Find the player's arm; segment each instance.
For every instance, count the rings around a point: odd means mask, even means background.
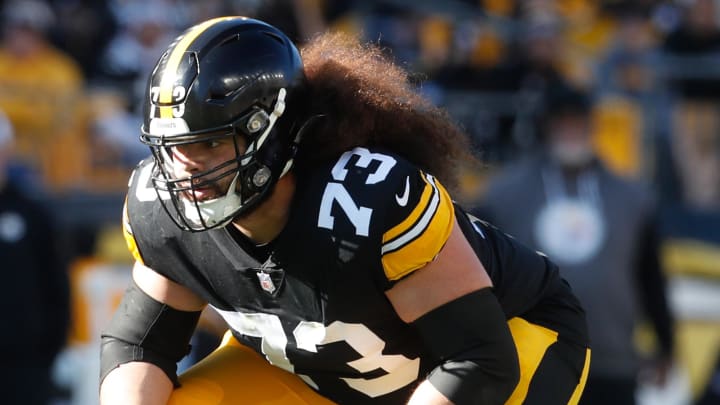
[[[514,344],[504,314],[491,289],[491,280],[455,221],[449,237],[436,259],[397,283],[393,288],[387,291],[387,295],[401,319],[415,326],[439,363],[424,382],[419,386],[410,400],[410,404],[455,404],[477,403],[488,404],[503,403],[512,392],[519,378],[519,366]]]
[[[438,180],[421,172],[421,176],[403,189],[410,189],[408,203],[403,212],[399,206],[392,216],[389,210],[384,218],[396,218],[383,234],[382,263],[386,279],[391,283],[386,293],[400,318],[415,327],[437,365],[412,396],[411,404],[473,403],[492,404],[503,403],[510,396],[519,379],[519,368],[516,350],[503,312],[493,292],[491,279],[461,230],[455,218],[455,208],[449,196]]]
[[[189,341],[201,312],[207,303],[185,287],[155,272],[138,261],[133,268],[133,284],[127,291],[110,325],[102,336],[100,397],[102,405],[121,404],[166,404],[173,388],[177,384],[176,363],[187,354]]]

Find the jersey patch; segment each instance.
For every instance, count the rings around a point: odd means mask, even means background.
[[[454,223],[454,209],[452,201],[444,187],[431,175],[422,173],[422,178],[424,185],[419,201],[408,216],[400,223],[384,233],[382,239],[382,262],[386,277],[390,280],[397,280],[424,266],[435,258],[448,239]]]

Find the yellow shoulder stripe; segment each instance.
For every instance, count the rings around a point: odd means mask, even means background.
[[[408,217],[399,224],[395,226],[383,234],[382,242],[384,244],[410,229],[410,228],[418,219],[427,207],[433,194],[433,188],[426,180],[423,175],[422,177],[425,182],[425,186],[421,195],[420,200]]]
[[[387,237],[389,232],[383,235],[382,262],[386,277],[390,280],[397,280],[414,271],[424,266],[435,258],[448,239],[455,220],[454,207],[451,199],[444,187],[431,176],[425,174],[425,180],[430,187],[431,193],[426,204],[418,204],[418,207],[423,207],[420,214],[416,215],[417,207],[401,225],[405,224],[403,231],[393,238]]]
[[[141,256],[135,239],[131,228],[129,223],[129,219],[127,209],[127,196],[126,198],[123,210],[123,219],[122,223],[123,231],[123,235],[127,245],[128,249],[136,261],[142,264],[144,264],[143,260]]]

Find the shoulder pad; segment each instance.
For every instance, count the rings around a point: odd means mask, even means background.
[[[331,169],[330,178],[323,191],[318,222],[318,227],[332,230],[334,236],[341,238],[370,239],[371,243],[377,243],[385,278],[390,281],[398,280],[433,260],[447,240],[454,222],[454,206],[448,194],[439,181],[396,154],[359,147],[343,154]]]
[[[153,160],[149,158],[141,162],[135,169],[130,178],[123,216],[123,225],[128,246],[134,257],[157,271],[152,262],[150,254],[156,247],[165,245],[162,240],[175,237],[181,233],[166,213],[159,198],[164,198],[163,194],[159,196],[152,183]]]

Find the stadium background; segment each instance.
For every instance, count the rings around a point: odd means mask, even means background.
[[[466,171],[458,198],[470,206],[481,199],[486,181],[510,162],[537,149],[542,139],[537,126],[544,110],[542,93],[566,82],[591,93],[596,127],[593,140],[598,153],[616,173],[648,183],[661,201],[662,261],[667,277],[671,308],[676,318],[677,366],[666,392],[643,391],[646,403],[671,404],[690,403],[709,385],[720,345],[720,46],[720,2],[715,0],[637,1],[546,0],[390,0],[358,1],[322,0],[47,0],[44,8],[34,1],[2,2],[4,24],[23,24],[42,33],[52,48],[31,64],[13,63],[6,37],[0,50],[0,106],[13,126],[17,147],[8,173],[50,210],[58,225],[56,240],[71,282],[72,316],[67,347],[54,364],[58,403],[87,404],[96,403],[99,332],[122,295],[131,263],[120,232],[120,214],[130,168],[147,152],[137,141],[140,121],[137,109],[146,77],[163,49],[183,28],[209,17],[225,14],[255,16],[281,27],[300,43],[323,29],[350,31],[385,48],[388,56],[414,72],[412,80],[425,95],[444,108],[464,126],[484,167]],[[641,327],[636,338],[640,350],[648,350],[655,343]]]

